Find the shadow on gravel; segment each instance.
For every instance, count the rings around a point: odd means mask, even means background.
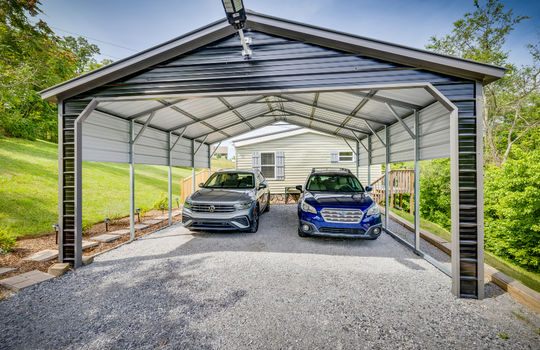
[[[116,261],[114,268],[108,269],[107,264],[98,261],[86,268],[21,292],[0,303],[0,349],[61,348],[119,349],[138,348],[154,349],[166,344],[170,348],[209,349],[216,335],[196,330],[190,323],[197,322],[232,306],[247,295],[244,289],[229,290],[207,299],[199,296],[209,294],[210,281],[200,278],[200,267],[206,258],[188,260],[182,259],[169,259],[148,267],[135,261]]]

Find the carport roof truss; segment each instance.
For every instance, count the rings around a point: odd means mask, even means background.
[[[252,58],[243,59],[236,32],[224,19],[41,92],[42,99],[59,102],[59,260],[79,266],[81,262],[82,218],[82,160],[130,163],[130,217],[131,237],[134,238],[134,163],[169,165],[169,224],[172,224],[172,166],[202,167],[210,167],[211,145],[255,129],[281,121],[344,138],[354,153],[357,167],[385,163],[387,172],[391,162],[415,161],[415,174],[419,174],[418,160],[451,157],[452,239],[452,265],[453,291],[456,295],[481,298],[483,294],[482,95],[483,85],[503,77],[504,68],[406,47],[268,16],[249,11],[244,34],[251,39]],[[415,244],[411,248],[421,255],[418,214],[415,218]],[[387,213],[389,200],[389,184],[386,180],[385,189]],[[415,176],[415,199],[419,196],[418,176]],[[419,212],[419,201],[415,200],[415,213]],[[389,234],[388,221],[385,217],[385,229]]]
[[[422,109],[436,102],[436,98],[432,95],[430,86],[418,84],[417,86],[399,88],[390,86],[367,90],[347,89],[340,91],[326,91],[322,89],[312,92],[283,91],[246,93],[242,96],[214,96],[177,98],[177,99],[125,101],[120,99],[96,98],[97,104],[93,112],[138,123],[159,130],[176,134],[182,132],[184,138],[212,144],[276,122],[282,121],[356,141],[362,139],[386,126],[399,122],[412,115],[414,111]]]

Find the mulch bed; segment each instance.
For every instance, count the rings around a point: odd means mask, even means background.
[[[40,251],[48,249],[58,249],[56,242],[55,232],[49,232],[35,236],[28,236],[17,240],[17,245],[7,254],[0,254],[0,267],[17,268],[13,272],[0,276],[0,280],[6,278],[34,270],[39,270],[47,273],[49,267],[59,261],[55,259],[45,262],[37,262],[22,260],[25,258]],[[91,240],[92,237],[118,230],[125,229],[129,229],[129,216],[123,218],[109,221],[109,231],[106,231],[105,223],[101,222],[94,225],[83,235],[83,240]],[[89,250],[84,250],[82,255],[87,256],[96,254],[130,240],[129,234],[125,235],[121,235],[119,239],[113,242],[107,243],[100,243],[96,248]],[[142,236],[168,225],[168,219],[157,224],[151,225],[146,230],[141,230],[134,232],[136,237]],[[148,211],[145,216],[140,218],[141,222],[152,219],[156,217],[169,215],[167,211],[163,213],[159,210]],[[11,291],[0,286],[0,300],[10,295]],[[181,221],[181,214],[173,217],[173,222]],[[179,210],[181,208],[174,208],[173,210]],[[139,223],[136,216],[136,223]]]

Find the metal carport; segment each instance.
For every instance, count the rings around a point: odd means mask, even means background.
[[[133,195],[134,163],[209,168],[211,144],[275,122],[279,120],[342,137],[350,141],[360,165],[413,161],[418,174],[418,160],[451,157],[452,239],[452,290],[456,296],[483,298],[482,86],[503,76],[505,69],[258,14],[249,11],[245,28],[246,36],[252,39],[253,57],[244,60],[235,30],[224,19],[152,48],[41,92],[42,99],[58,102],[59,146],[59,259],[78,267],[81,263],[82,217],[82,160],[131,163],[131,217],[133,238],[134,206]],[[416,240],[412,249],[423,256],[419,248],[419,217],[415,214]],[[415,201],[417,215],[419,201]]]

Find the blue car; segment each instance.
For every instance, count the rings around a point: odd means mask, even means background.
[[[300,237],[313,236],[319,236],[345,238],[377,239],[382,231],[381,214],[378,206],[368,193],[371,189],[370,187],[364,188],[359,181],[348,169],[320,170],[313,169],[307,180],[304,188],[296,186],[302,193],[298,205],[298,212],[299,222],[298,233]]]

